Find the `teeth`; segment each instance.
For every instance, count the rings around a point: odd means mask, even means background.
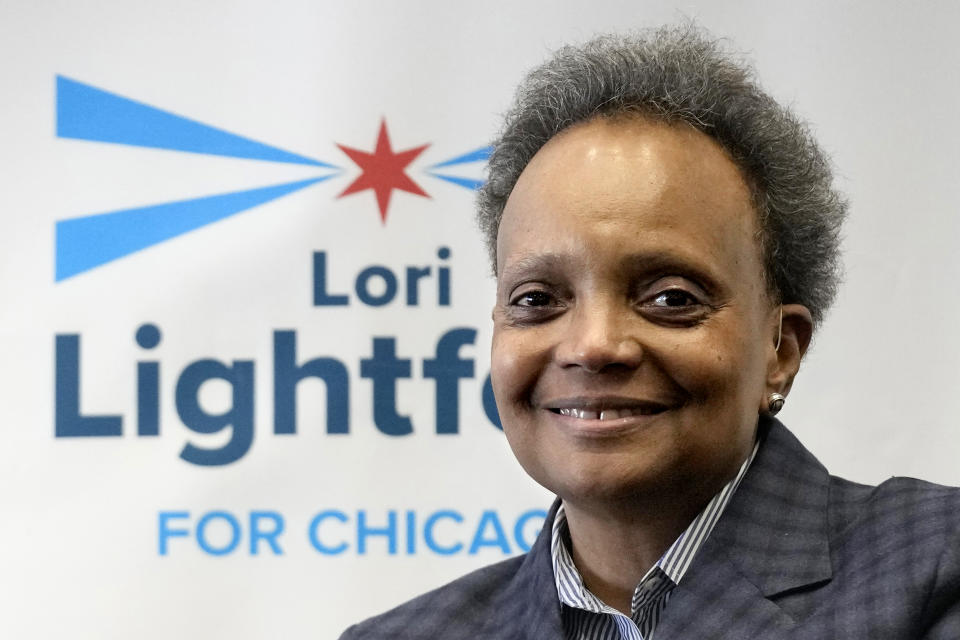
[[[601,412],[572,408],[559,409],[562,416],[563,415],[580,419],[588,419],[592,420],[601,419]]]
[[[653,410],[640,408],[608,409],[597,411],[573,408],[562,408],[558,410],[560,415],[588,420],[614,420],[626,417],[644,415],[648,415],[658,412]]]

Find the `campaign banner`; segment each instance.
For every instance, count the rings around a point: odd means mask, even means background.
[[[494,278],[475,219],[475,197],[499,122],[523,73],[558,46],[602,33],[696,20],[753,59],[765,87],[800,113],[835,160],[840,187],[852,201],[846,236],[846,281],[780,417],[834,473],[867,483],[902,474],[958,485],[960,442],[946,403],[960,384],[960,306],[952,285],[960,273],[957,181],[953,177],[960,92],[941,80],[957,65],[949,7],[852,6],[626,3],[271,2],[146,3],[101,0],[87,3],[0,3],[4,91],[0,154],[2,237],[0,505],[0,636],[15,638],[335,638],[349,625],[477,568],[528,551],[554,498],[520,470],[503,435],[489,378]]]

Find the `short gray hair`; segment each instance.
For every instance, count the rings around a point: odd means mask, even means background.
[[[718,142],[741,168],[750,186],[760,225],[759,239],[768,286],[776,301],[806,305],[818,325],[836,295],[840,277],[840,230],[847,208],[845,198],[834,189],[830,161],[814,139],[807,125],[759,88],[751,67],[725,48],[721,42],[693,25],[657,29],[627,36],[601,36],[581,46],[562,47],[552,58],[529,73],[520,85],[489,160],[488,179],[478,193],[478,217],[496,273],[496,238],[505,204],[523,169],[545,143],[567,127],[593,118],[629,114],[667,122],[686,122]]]

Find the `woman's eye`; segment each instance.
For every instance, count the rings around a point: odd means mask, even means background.
[[[669,289],[660,292],[653,297],[651,301],[654,306],[672,308],[681,308],[699,305],[700,301],[687,291],[680,289]]]
[[[702,321],[712,312],[713,308],[700,294],[691,292],[687,287],[672,286],[660,289],[643,300],[640,304],[639,311],[652,321],[662,323],[669,326],[686,327],[695,325]]]
[[[533,290],[521,294],[514,299],[512,304],[524,307],[537,307],[550,305],[553,301],[552,296],[546,292],[541,290]]]
[[[562,313],[565,307],[564,298],[560,296],[549,287],[537,288],[530,285],[517,287],[516,292],[512,294],[504,310],[506,320],[516,326],[530,326],[548,322]]]

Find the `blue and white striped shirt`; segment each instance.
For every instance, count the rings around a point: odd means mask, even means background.
[[[604,603],[586,588],[567,547],[568,526],[563,504],[557,511],[552,530],[552,557],[557,590],[563,609],[563,622],[568,640],[652,640],[655,630],[672,591],[684,576],[697,552],[713,529],[740,483],[757,452],[757,444],[734,478],[713,498],[640,581],[635,589],[631,603],[631,616],[627,616]]]

